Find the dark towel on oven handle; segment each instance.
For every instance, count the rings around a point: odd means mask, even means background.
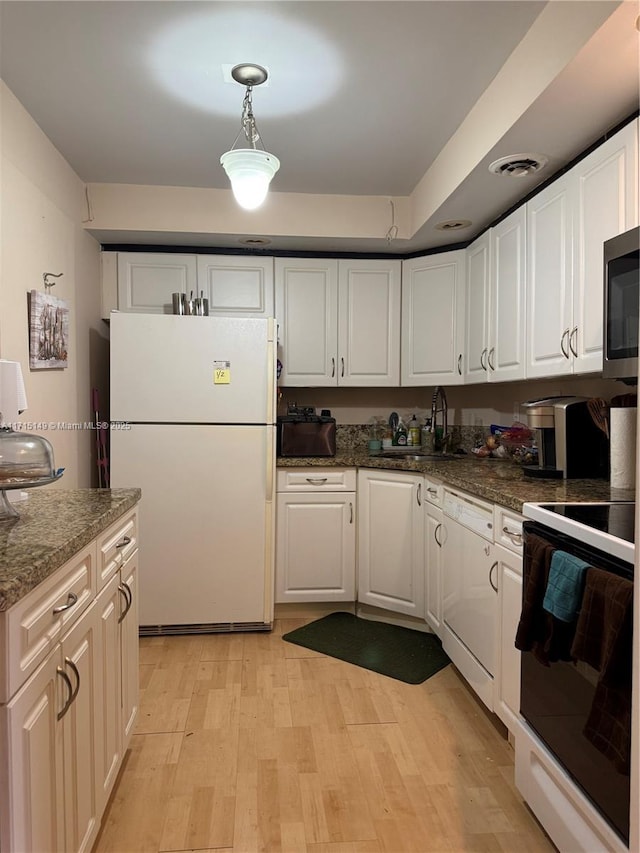
[[[522,609],[515,640],[515,647],[522,651],[531,651],[539,662],[546,666],[556,660],[571,660],[570,648],[574,636],[575,622],[567,623],[561,621],[543,609],[543,602],[546,592],[551,562],[555,548],[545,540],[532,533],[526,536],[524,560],[526,567],[524,580]]]
[[[600,673],[584,734],[601,752],[611,759],[619,771],[628,774],[630,770],[631,713],[633,583],[617,575],[595,568],[587,569],[584,593],[571,652],[576,659],[587,663]]]

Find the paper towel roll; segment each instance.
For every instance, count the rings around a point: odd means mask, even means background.
[[[0,424],[11,424],[17,421],[18,414],[27,408],[26,392],[20,362],[0,359]]]
[[[610,473],[611,488],[635,489],[636,480],[636,433],[637,407],[615,407],[610,410]]]

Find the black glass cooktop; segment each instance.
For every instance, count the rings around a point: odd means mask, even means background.
[[[577,503],[559,504],[547,504],[541,505],[544,509],[562,516],[568,519],[604,532],[634,544],[635,518],[635,502],[613,502],[606,503],[581,504]]]

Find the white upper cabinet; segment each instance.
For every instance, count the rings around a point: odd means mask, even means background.
[[[201,293],[209,300],[209,314],[214,315],[251,317],[269,317],[274,315],[273,258],[241,255],[233,256],[208,254],[190,255],[168,253],[102,252],[102,318],[109,319],[111,310],[138,313],[173,313],[172,294],[176,292],[197,296]]]
[[[638,225],[638,120],[629,124],[613,137],[578,163],[570,173],[574,176],[576,209],[573,248],[573,322],[569,343],[575,373],[602,371],[603,310],[603,242]]]
[[[526,273],[526,209],[523,205],[491,229],[491,279],[489,315],[489,336],[487,358],[488,377],[490,381],[509,381],[523,379],[525,375],[525,336],[526,328],[525,295]]]
[[[425,386],[441,384],[461,384],[463,375],[464,308],[466,256],[465,250],[458,250],[403,261],[402,306],[401,384]]]
[[[205,255],[197,255],[197,268],[198,296],[202,291],[209,302],[209,315],[238,316],[256,318],[274,316],[273,265],[273,257]]]
[[[466,304],[466,327],[464,354],[464,383],[468,384],[487,381],[488,372],[490,295],[491,280],[490,234],[488,230],[467,249]]]
[[[186,255],[167,253],[118,253],[117,264],[117,306],[118,310],[145,313],[173,313],[172,302],[172,292],[179,292],[188,294],[197,292],[197,272],[195,255]]]
[[[283,369],[280,381],[283,386],[397,386],[399,381],[401,262],[397,260],[347,260],[295,258],[289,259],[277,258],[275,263],[276,305],[280,351]]]
[[[533,198],[527,205],[527,251],[528,329],[526,374],[528,378],[586,372],[599,372],[602,368],[603,304],[603,241],[635,226],[638,220],[637,205],[637,120],[628,125],[581,161],[570,171]]]
[[[387,261],[365,260],[340,260],[339,264],[338,341],[339,363],[338,384],[348,386],[398,386],[400,377],[400,316],[401,294],[401,262],[396,260]]]

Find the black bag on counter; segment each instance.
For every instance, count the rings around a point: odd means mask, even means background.
[[[326,457],[335,456],[336,450],[336,422],[325,409],[320,416],[315,414],[315,410],[309,407],[302,409],[290,408],[288,415],[277,417],[277,455],[284,457]]]

